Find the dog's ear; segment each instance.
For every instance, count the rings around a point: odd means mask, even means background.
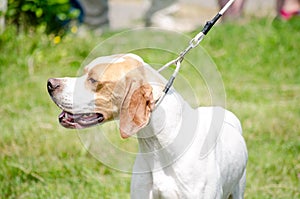
[[[136,133],[148,124],[151,112],[154,107],[154,101],[152,93],[152,87],[148,84],[143,84],[136,81],[132,81],[127,87],[125,97],[121,106],[120,113],[120,133],[122,138],[127,138]]]

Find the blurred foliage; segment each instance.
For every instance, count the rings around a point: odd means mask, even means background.
[[[15,24],[19,31],[23,31],[27,32],[31,30],[37,30],[44,31],[48,34],[53,33],[61,35],[64,34],[66,26],[70,20],[71,20],[79,16],[79,10],[73,9],[70,4],[69,0],[8,0],[8,9],[6,15],[8,25],[9,24]]]

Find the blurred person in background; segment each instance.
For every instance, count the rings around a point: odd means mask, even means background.
[[[179,0],[152,0],[150,8],[147,11],[145,15],[145,25],[150,27],[155,20],[155,24],[168,24],[168,26],[175,26],[176,22],[173,21],[171,16],[170,15],[178,10],[180,8],[176,5],[171,5],[178,1]],[[245,4],[245,0],[236,0],[226,12],[224,15],[223,19],[225,20],[230,19],[228,20],[233,20],[237,19],[242,16],[244,4]],[[230,0],[218,0],[218,4],[221,10],[221,8]],[[162,13],[160,15],[159,17],[155,17],[155,15],[158,11]]]
[[[295,16],[300,16],[300,0],[277,0],[277,16],[282,19],[284,20],[288,20]]]
[[[74,8],[80,9],[79,22],[84,23],[80,27],[79,25],[78,34],[86,35],[87,29],[92,31],[97,34],[101,34],[104,30],[109,28],[109,9],[108,0],[70,0],[70,1]],[[146,11],[144,20],[146,26],[151,26],[154,24],[159,24],[160,27],[164,27],[168,29],[175,29],[179,26],[171,15],[180,9],[177,4],[173,4],[179,0],[151,0],[151,4],[150,8]],[[244,4],[245,0],[236,0],[233,4],[225,14],[224,17],[226,21],[228,19],[233,20],[239,18],[242,14]],[[228,1],[227,0],[218,0],[218,3],[221,9]],[[180,28],[180,29],[184,30],[184,27]]]

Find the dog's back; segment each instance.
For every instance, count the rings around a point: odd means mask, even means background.
[[[211,182],[211,178],[217,179],[217,181],[220,187],[216,189],[220,192],[215,194],[221,194],[223,198],[227,198],[227,196],[231,194],[234,198],[242,198],[245,187],[245,181],[247,158],[247,150],[245,142],[242,136],[242,128],[239,119],[231,112],[220,107],[198,107],[200,131],[199,129],[199,139],[197,142],[201,145],[199,163],[201,166],[205,162],[206,165],[204,174],[207,182]]]

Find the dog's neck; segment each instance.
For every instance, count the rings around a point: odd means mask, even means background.
[[[191,136],[195,135],[188,135],[188,132],[195,132],[188,129],[197,120],[197,116],[195,117],[185,113],[193,113],[192,109],[182,98],[174,89],[170,89],[169,93],[165,97],[152,113],[151,118],[148,125],[144,128],[137,134],[141,154],[144,154],[146,161],[150,162],[154,159],[158,159],[159,165],[151,165],[154,167],[150,169],[159,169],[163,167],[167,166],[173,163],[179,158],[190,145],[190,141],[193,140]],[[153,86],[154,93],[161,89],[158,87]]]
[[[151,148],[142,148],[147,151],[152,150],[158,150],[159,148],[167,146],[176,136],[178,132],[178,127],[181,122],[182,118],[181,119],[182,104],[177,101],[182,100],[180,96],[176,96],[174,91],[170,89],[170,91],[164,98],[159,105],[158,103],[154,110],[151,114],[150,120],[147,126],[138,133],[138,138],[146,142],[158,142],[151,145],[150,144]]]

